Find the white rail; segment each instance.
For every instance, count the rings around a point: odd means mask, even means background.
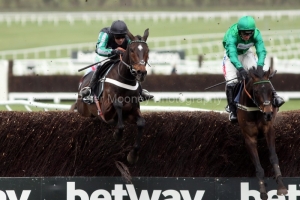
[[[6,23],[8,27],[13,23],[20,23],[23,25],[34,22],[40,25],[46,22],[50,22],[56,25],[63,21],[67,21],[71,25],[73,25],[75,21],[83,21],[87,24],[89,24],[93,21],[101,21],[104,23],[117,19],[128,20],[133,20],[140,23],[144,20],[151,20],[155,22],[159,22],[159,20],[169,20],[172,22],[176,22],[176,20],[180,20],[185,19],[188,21],[203,19],[209,21],[218,18],[222,20],[227,20],[231,18],[238,18],[244,15],[251,15],[260,20],[262,20],[266,17],[270,17],[273,19],[281,19],[282,17],[295,18],[300,16],[299,10],[276,10],[258,11],[251,10],[247,11],[213,11],[203,12],[205,11],[197,12],[44,12],[40,13],[36,12],[35,13],[29,12],[20,12],[0,13],[0,23]]]
[[[184,50],[188,56],[193,56],[195,57],[201,54],[205,54],[206,60],[220,58],[212,55],[220,55],[223,53],[224,49],[222,45],[222,38],[225,33],[215,33],[213,34],[198,34],[178,36],[158,37],[149,38],[148,44],[151,49],[164,50]],[[300,29],[296,30],[290,30],[262,31],[265,41],[267,49],[270,55],[276,55],[277,57],[287,59],[290,55],[294,55],[299,58],[300,56],[299,48],[293,48],[294,46],[298,47],[300,44]],[[34,55],[34,58],[39,58],[42,53],[46,55],[46,58],[50,57],[50,52],[55,52],[57,57],[60,57],[65,51],[67,55],[71,55],[72,51],[75,50],[79,51],[86,50],[93,52],[95,47],[95,42],[90,42],[84,43],[50,46],[15,50],[10,50],[0,51],[0,58],[6,58],[7,56],[11,56],[15,59],[20,56],[25,59],[30,55]]]
[[[196,101],[197,99],[202,102],[206,102],[208,101],[225,99],[226,97],[225,92],[151,92],[152,95],[154,95],[154,101],[167,101],[171,103],[175,101],[185,102],[186,101],[194,100]],[[31,93],[27,92],[21,93],[11,92],[13,93],[9,93],[9,101],[22,100],[26,100],[32,102],[39,100],[52,100],[56,103],[60,103],[63,100],[77,100],[77,93]],[[300,99],[300,92],[288,92],[280,91],[276,92],[281,96],[287,101],[290,99]]]
[[[24,105],[27,111],[31,111],[33,110],[29,107],[31,106],[41,108],[43,108],[46,112],[49,108],[50,109],[67,110],[70,109],[70,105],[52,104],[41,103],[37,102],[21,100],[14,100],[10,101],[0,101],[0,105],[5,105],[8,111],[12,111],[13,109],[9,106],[14,105]]]
[[[13,105],[23,105],[27,111],[32,112],[32,109],[29,107],[36,107],[41,108],[45,111],[48,111],[49,109],[56,110],[69,110],[71,106],[70,105],[54,104],[49,104],[36,102],[32,102],[23,100],[14,100],[12,101],[0,101],[0,105],[4,105],[8,111],[13,111],[12,106]],[[167,111],[171,112],[176,111],[211,111],[211,110],[195,108],[188,107],[168,106],[141,106],[141,110],[144,111]],[[218,112],[224,112],[222,111],[215,111]]]
[[[177,54],[166,56],[163,54],[159,54],[159,56],[153,56],[149,61],[151,67],[147,66],[148,75],[155,74],[162,74],[169,75],[173,69],[175,63],[176,67],[176,74],[222,74],[222,61],[223,53],[215,54],[210,55],[220,58],[217,60],[209,60],[205,59],[199,68],[199,62],[195,60],[191,60],[187,59],[183,60],[179,59]],[[28,75],[56,75],[60,74],[71,75],[80,75],[85,73],[85,71],[78,72],[78,69],[80,69],[91,64],[91,62],[78,62],[77,60],[67,59],[23,59],[21,60],[14,60],[13,75],[17,76]],[[300,59],[288,59],[284,60],[274,57],[274,67],[280,74],[285,73],[300,74]],[[268,56],[265,61],[265,65],[264,69],[267,70],[270,64],[270,57]],[[7,65],[7,61],[3,62],[3,66]],[[7,76],[4,72],[1,76]],[[153,64],[152,59],[156,60]]]
[[[8,82],[9,78],[8,73],[9,70],[8,65],[8,61],[4,60],[0,60],[0,101],[3,100],[7,100],[8,90]]]

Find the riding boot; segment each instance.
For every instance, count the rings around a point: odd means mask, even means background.
[[[234,90],[236,83],[231,83],[227,85],[226,86],[226,93],[228,105],[229,111],[230,112],[229,119],[232,122],[237,122],[237,116],[236,109],[237,111],[236,105],[234,101]]]
[[[93,75],[89,84],[89,86],[83,88],[80,92],[80,96],[83,98],[88,96],[91,95],[95,85],[96,85],[96,84],[98,80],[99,72],[100,74],[101,65],[98,65],[97,69],[96,67],[96,71],[94,71]]]
[[[285,102],[283,98],[279,96],[278,95],[274,88],[272,84],[271,83],[272,88],[273,98],[273,103],[272,101],[273,106],[278,107],[282,106]]]
[[[141,84],[139,82],[139,90],[140,96],[139,101],[141,102],[147,100],[152,99],[154,96],[150,94],[147,90],[143,89],[142,88]]]

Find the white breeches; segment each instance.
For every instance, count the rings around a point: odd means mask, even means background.
[[[225,83],[227,84],[232,83],[237,83],[238,81],[239,80],[233,78],[237,78],[237,75],[238,71],[231,62],[230,60],[225,53],[224,55],[223,62],[223,74],[225,78],[225,80],[229,82]],[[246,71],[254,66],[255,67],[257,67],[257,60],[255,54],[249,49],[247,52],[241,55],[238,55],[238,58],[242,65]],[[230,81],[229,81],[227,80],[232,80]],[[230,79],[235,79],[233,80]]]

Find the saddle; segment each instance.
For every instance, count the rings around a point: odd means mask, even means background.
[[[96,76],[98,80],[97,82],[100,82],[100,84],[95,84],[95,85],[92,89],[92,93],[99,99],[101,97],[103,90],[104,85],[104,81],[103,81],[108,73],[114,65],[115,64],[119,62],[121,60],[110,60],[106,62],[99,66],[95,72],[96,73],[95,76]]]
[[[239,103],[240,96],[244,86],[240,80],[235,86],[234,89],[234,98],[235,96],[234,101],[235,103]]]

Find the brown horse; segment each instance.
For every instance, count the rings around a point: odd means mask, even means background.
[[[123,55],[118,61],[114,62],[107,72],[105,77],[98,81],[99,85],[104,84],[102,95],[98,98],[94,96],[95,103],[91,104],[84,103],[79,95],[75,105],[73,105],[71,109],[77,108],[78,112],[83,116],[90,117],[96,117],[105,122],[112,125],[116,125],[116,129],[113,135],[115,139],[119,140],[122,138],[124,127],[124,121],[137,124],[137,131],[138,131],[133,148],[129,153],[127,157],[128,162],[132,164],[136,163],[138,159],[138,152],[140,148],[140,144],[145,124],[145,120],[142,115],[140,110],[139,95],[139,82],[143,82],[147,74],[146,65],[147,65],[149,50],[146,41],[150,31],[146,29],[143,36],[133,36],[128,30],[127,34],[131,41]],[[82,83],[79,88],[78,92],[89,84],[93,73],[91,73],[82,78]]]
[[[276,181],[278,185],[277,192],[278,195],[287,195],[287,190],[282,181],[282,175],[279,166],[279,161],[275,149],[275,132],[273,126],[278,109],[272,105],[272,86],[269,79],[273,76],[272,67],[270,67],[268,71],[264,71],[261,67],[256,68],[254,67],[248,71],[250,78],[246,85],[244,80],[244,87],[237,105],[238,109],[237,116],[238,118],[238,122],[245,140],[246,147],[250,154],[251,159],[255,166],[256,172],[256,176],[259,180],[260,194],[261,199],[266,200],[268,198],[264,181],[264,170],[261,166],[257,149],[257,138],[258,134],[262,133],[266,140],[269,151],[269,158],[274,170]]]

